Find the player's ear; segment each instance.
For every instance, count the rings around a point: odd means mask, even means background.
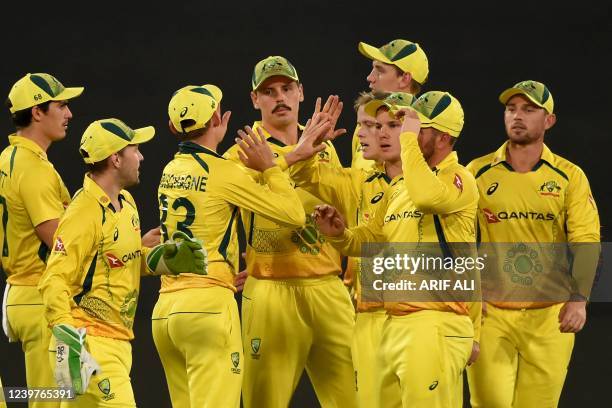
[[[259,110],[260,108],[258,102],[257,91],[252,91],[250,94],[251,99],[253,104],[254,109]]]
[[[218,127],[221,123],[222,121],[219,108],[218,110],[217,108],[213,114],[210,120],[211,122],[211,126],[216,127]]]
[[[302,102],[304,101],[304,96],[303,85],[300,83],[298,83],[298,89],[300,97],[299,96],[299,101]]]
[[[547,114],[545,120],[545,129],[547,130],[551,128],[555,125],[556,121],[556,115],[554,114]]]
[[[168,126],[171,133],[175,135],[178,135],[179,132],[176,129],[173,124],[171,120],[168,121]]]
[[[411,84],[412,80],[412,76],[410,72],[405,72],[400,75],[399,87],[402,89],[406,88],[407,90]]]

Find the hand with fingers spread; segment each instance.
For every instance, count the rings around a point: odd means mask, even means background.
[[[561,309],[559,314],[560,332],[563,333],[576,333],[583,329],[586,322],[586,301],[567,301]]]
[[[414,109],[408,108],[404,108],[399,110],[395,113],[395,117],[402,120],[402,127],[400,133],[409,132],[413,133],[418,135],[420,131],[421,123],[417,113]]]
[[[319,152],[325,150],[326,146],[321,141],[330,128],[330,122],[326,116],[318,114],[314,116],[308,121],[300,139],[293,150],[284,157],[289,166],[299,161],[307,160]]]
[[[240,148],[238,151],[238,155],[240,159],[245,166],[254,170],[262,172],[276,165],[274,160],[274,156],[267,142],[262,130],[258,127],[256,135],[251,127],[245,126],[244,131],[239,130],[237,134],[241,137],[235,139]]]
[[[335,129],[339,118],[343,108],[343,103],[337,95],[330,95],[321,109],[321,105],[322,99],[318,97],[315,104],[315,109],[311,118],[311,122],[317,117],[322,116],[329,120],[330,126],[328,130],[317,143],[321,143],[326,141],[333,140],[337,137],[346,133],[346,129]]]
[[[336,236],[341,236],[346,228],[346,223],[344,219],[337,209],[332,206],[324,204],[316,206],[313,215],[313,217],[320,232],[327,236],[338,237]]]

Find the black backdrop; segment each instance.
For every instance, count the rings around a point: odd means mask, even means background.
[[[336,93],[347,103],[340,125],[353,131],[355,116],[349,106],[358,92],[365,89],[371,62],[357,52],[357,42],[364,41],[377,46],[397,37],[419,42],[429,57],[430,77],[425,90],[448,90],[461,101],[465,111],[465,127],[457,147],[462,163],[496,149],[504,140],[502,108],[496,97],[506,87],[526,78],[545,82],[554,96],[558,123],[547,135],[547,143],[555,152],[582,166],[588,176],[601,213],[602,240],[608,240],[612,193],[609,162],[610,60],[612,33],[610,6],[557,5],[504,3],[482,6],[377,2],[362,5],[352,2],[261,2],[244,4],[185,0],[160,5],[104,2],[92,5],[46,2],[42,5],[21,2],[1,12],[3,61],[0,65],[0,87],[7,95],[11,85],[27,72],[48,72],[58,77],[67,86],[85,85],[85,93],[70,104],[75,118],[70,123],[67,139],[52,146],[48,154],[72,193],[81,185],[84,169],[77,148],[81,133],[92,120],[116,116],[134,127],[154,125],[158,131],[155,140],[141,148],[145,158],[141,168],[141,184],[132,190],[140,208],[143,229],[153,228],[157,222],[156,190],[162,167],[172,156],[177,145],[167,130],[167,104],[172,92],[185,84],[215,83],[224,90],[223,108],[233,111],[228,133],[219,151],[223,152],[232,142],[236,129],[257,119],[248,95],[253,64],[269,55],[285,55],[297,68],[306,93],[300,116],[305,121],[312,109],[315,97]],[[592,304],[586,329],[578,336],[561,406],[603,406],[606,388],[612,379],[611,319],[609,304]],[[139,406],[169,406],[163,373],[150,334],[150,317],[159,284],[157,279],[144,279],[137,318],[132,379]],[[6,386],[24,384],[22,357],[19,347],[0,340],[0,374]],[[294,399],[294,406],[314,406],[311,390],[304,384]],[[350,163],[350,136],[335,141],[343,163]],[[0,124],[0,134],[13,133],[8,115]]]

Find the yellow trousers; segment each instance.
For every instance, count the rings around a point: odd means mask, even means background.
[[[354,311],[348,291],[336,275],[317,278],[270,280],[248,277],[243,293],[242,309],[243,325],[243,342],[246,355],[245,362],[245,375],[243,387],[243,402],[245,408],[265,408],[287,407],[304,369],[306,370],[322,407],[352,408],[356,406],[355,379],[350,349],[354,326]]]
[[[378,359],[383,326],[388,317],[385,310],[381,310],[368,312],[357,312],[354,332],[351,350],[356,379],[357,391],[357,400],[359,408],[389,408],[390,401],[387,399],[385,405],[380,405],[380,394],[387,395],[387,393],[399,395],[399,387],[389,384],[386,390],[379,390],[379,381],[382,371],[382,366]]]
[[[487,303],[487,313],[482,327],[479,358],[468,370],[468,377],[472,406],[490,408],[542,408],[557,407],[566,375],[574,343],[574,333],[560,333],[558,317],[562,304],[538,309],[523,309],[519,310],[501,309]]]
[[[243,372],[243,356],[238,309],[231,290],[221,287],[185,289],[173,292],[161,293],[153,311],[152,322],[153,338],[163,366],[173,406],[183,408],[200,408],[239,407]]]
[[[79,395],[73,400],[62,401],[61,408],[87,408],[98,407],[103,408],[136,407],[130,376],[132,361],[131,345],[129,341],[96,336],[87,336],[85,343],[86,348],[102,369],[92,376],[85,394]],[[52,337],[49,348],[49,362],[55,366],[55,339]]]
[[[473,326],[469,317],[449,312],[430,310],[423,310],[403,316],[391,316],[385,321],[379,351],[382,370],[379,387],[380,407],[443,408],[461,408],[463,400],[462,376],[473,347]]]
[[[4,308],[6,315],[6,325],[16,340],[20,341],[25,355],[25,361],[26,381],[28,388],[41,387],[47,388],[52,387],[57,387],[53,372],[54,366],[49,365],[49,357],[48,352],[49,342],[52,335],[44,315],[44,305],[36,286],[11,286],[7,285]],[[59,402],[29,402],[29,408],[52,408],[61,406]]]

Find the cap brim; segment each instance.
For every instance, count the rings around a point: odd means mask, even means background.
[[[522,89],[518,88],[509,88],[500,94],[499,100],[502,104],[506,105],[509,99],[516,95],[522,95],[528,98],[531,102],[540,107],[546,109],[545,106],[536,100]]]
[[[135,134],[135,135],[130,144],[141,144],[147,142],[151,140],[155,134],[155,130],[153,126],[149,126],[137,129],[134,130]]]
[[[381,106],[385,106],[385,103],[381,100],[373,100],[369,102],[364,106],[364,112],[368,115],[375,118],[378,110]]]
[[[292,76],[292,75],[275,72],[269,75],[265,76],[262,77],[258,83],[253,86],[253,91],[256,91],[264,82],[270,78],[277,76],[280,77],[285,77],[291,79],[291,80],[299,82],[299,78],[296,76]]]
[[[360,42],[358,46],[360,53],[370,59],[379,61],[383,62],[387,64],[395,64],[390,60],[377,48],[362,42]]]
[[[204,88],[208,90],[213,96],[216,102],[219,103],[221,102],[223,95],[221,89],[214,85],[210,84],[207,84],[202,86]]]
[[[66,88],[59,94],[55,97],[50,100],[58,101],[67,100],[77,97],[82,94],[83,90],[84,92],[84,87],[72,87],[70,88]]]

